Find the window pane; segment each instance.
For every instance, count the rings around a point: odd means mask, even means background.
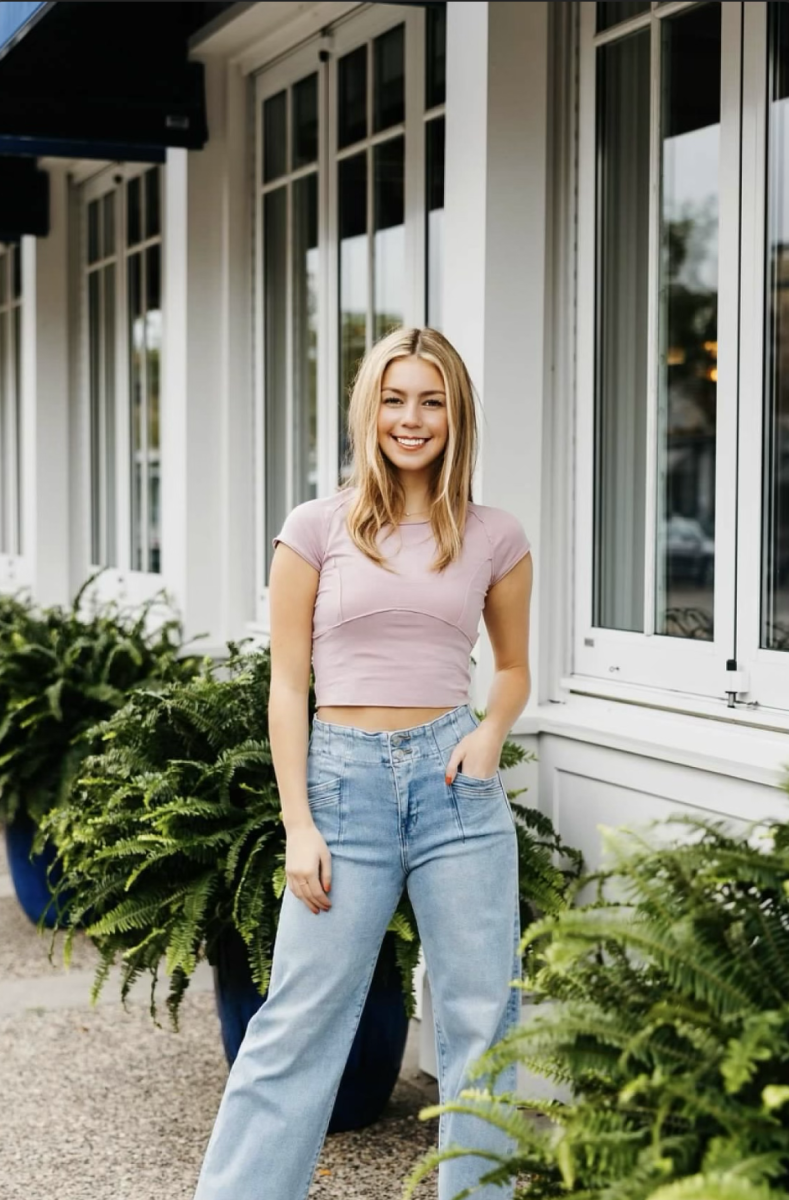
[[[103,354],[104,360],[102,404],[105,428],[103,441],[105,485],[104,503],[105,507],[105,535],[106,549],[103,561],[110,566],[118,566],[116,539],[117,528],[116,493],[116,408],[115,385],[115,354],[116,336],[115,313],[115,265],[109,264],[103,269],[104,315],[103,338]]]
[[[268,574],[272,553],[271,538],[279,529],[288,512],[287,477],[287,383],[288,363],[287,328],[287,187],[282,187],[264,196],[264,382],[265,440],[266,570]]]
[[[341,149],[367,136],[367,46],[363,45],[356,50],[340,59],[338,66],[338,144]]]
[[[609,0],[609,2],[597,2],[597,28],[599,32],[633,17],[650,11],[650,0]]]
[[[428,7],[426,14],[426,90],[425,107],[429,109],[445,102],[446,96],[446,5]]]
[[[143,483],[144,477],[145,432],[144,415],[145,326],[142,269],[142,255],[138,253],[128,257],[128,307],[129,329],[131,441],[132,504],[131,523],[131,568],[140,571],[144,570]]]
[[[318,76],[316,72],[295,85],[292,90],[293,128],[292,168],[295,169],[316,161],[318,156]]]
[[[650,43],[648,31],[598,50],[597,179],[595,470],[594,624],[603,628],[643,631],[644,604],[647,377],[649,205]]]
[[[657,630],[665,635],[711,640],[714,632],[715,498],[716,451],[719,159],[721,59],[721,5],[711,4],[663,22],[661,251],[658,446]]]
[[[771,56],[769,122],[768,233],[766,275],[768,293],[766,308],[768,320],[766,338],[764,437],[763,538],[761,645],[765,649],[789,651],[789,152],[789,21],[782,4],[769,4]]]
[[[22,288],[22,277],[21,262],[22,256],[21,245],[17,244],[11,249],[12,275],[13,297],[17,299],[21,298]]]
[[[318,175],[312,173],[293,184],[293,345],[294,435],[293,468],[295,484],[294,504],[315,498],[317,494],[317,349],[318,313]]]
[[[374,46],[374,131],[377,132],[403,122],[405,115],[405,102],[404,97],[405,85],[404,26],[400,25],[375,39]]]
[[[100,257],[99,221],[100,219],[100,202],[97,200],[90,203],[87,210],[88,236],[88,263],[91,264],[97,261]]]
[[[131,246],[139,243],[142,238],[141,189],[141,181],[139,177],[135,177],[127,182],[127,245]]]
[[[161,570],[160,557],[160,401],[160,372],[162,333],[160,248],[157,244],[146,251],[146,286],[147,302],[145,318],[147,417],[147,485],[148,489],[147,508],[147,571],[157,573]]]
[[[428,122],[426,126],[427,248],[426,272],[427,276],[427,320],[429,325],[440,330],[442,326],[442,311],[444,199],[445,125],[445,119],[441,117]]]
[[[377,340],[393,328],[403,324],[405,287],[404,164],[405,141],[403,137],[398,137],[374,147],[374,267],[375,289],[374,339]]]
[[[347,421],[349,394],[358,364],[366,350],[366,321],[369,299],[368,276],[368,248],[366,211],[367,195],[367,156],[365,152],[339,162],[339,216],[340,238],[339,258],[340,318],[340,460],[341,474],[347,464],[348,454]]]
[[[23,554],[22,535],[22,392],[21,388],[22,370],[21,336],[22,310],[17,305],[12,314],[14,365],[13,363],[13,391],[12,400],[14,407],[14,433],[13,452],[15,460],[14,468],[15,510],[16,515],[15,526],[15,540],[14,549],[16,554]]]
[[[100,271],[94,271],[88,277],[88,311],[90,426],[91,472],[91,564],[103,565],[103,550],[101,536],[102,492],[102,435],[101,348],[101,296]]]
[[[287,172],[287,91],[282,91],[264,102],[263,143],[264,183],[279,178]]]
[[[102,257],[111,257],[115,251],[115,191],[105,194],[102,200]]]
[[[146,172],[144,177],[145,185],[145,222],[146,238],[156,237],[161,231],[161,173],[158,167],[153,167]]]
[[[0,313],[0,553],[10,553],[11,532],[10,527],[11,508],[9,459],[12,452],[11,443],[10,395],[8,385],[8,317],[6,313]],[[5,273],[7,262],[7,254],[0,254],[0,271]]]

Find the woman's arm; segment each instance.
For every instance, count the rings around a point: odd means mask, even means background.
[[[451,782],[462,761],[464,773],[481,778],[488,778],[497,771],[502,746],[511,728],[528,701],[531,684],[529,662],[529,614],[533,575],[532,555],[528,553],[501,579],[488,590],[483,616],[494,654],[495,672],[489,695],[486,715],[479,727],[460,742],[451,755],[447,768],[447,781]]]
[[[286,871],[289,888],[315,912],[330,907],[326,894],[330,886],[331,858],[324,841],[314,824],[307,801],[308,703],[311,658],[313,613],[319,578],[318,572],[288,546],[280,543],[274,554],[270,576],[271,680],[268,714],[270,743],[287,836]]]

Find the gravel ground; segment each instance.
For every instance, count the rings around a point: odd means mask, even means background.
[[[147,1011],[147,987],[139,986],[127,1011],[118,1003],[64,1008],[56,998],[66,976],[57,956],[53,967],[47,962],[48,939],[42,939],[7,894],[8,882],[0,852],[0,998],[10,996],[17,1008],[0,1018],[0,1099],[3,1127],[0,1142],[0,1200],[190,1200],[227,1074],[212,995],[204,992],[185,997],[179,1034],[153,1025]],[[418,1121],[418,1111],[433,1098],[434,1084],[415,1069],[412,1041],[408,1067],[382,1120],[367,1130],[327,1138],[310,1196],[325,1200],[400,1200],[405,1175],[433,1142],[436,1124]],[[75,951],[75,966],[89,970],[95,960],[89,944]],[[435,1180],[425,1182],[417,1194],[425,1200],[435,1195]],[[17,998],[29,978],[35,1007]]]
[[[48,957],[52,940],[52,933],[40,935],[23,911],[14,896],[0,897],[0,981],[8,979],[32,979],[50,976],[54,979],[63,972],[63,933],[55,936],[51,964]],[[99,958],[91,943],[78,933],[73,941],[70,970],[93,970]]]

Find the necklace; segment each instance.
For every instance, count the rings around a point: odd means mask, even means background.
[[[415,510],[410,512],[404,509],[404,515],[410,516],[411,515],[422,515],[422,514],[430,511],[430,509],[425,509],[421,510]]]

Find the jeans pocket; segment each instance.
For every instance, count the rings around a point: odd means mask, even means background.
[[[341,778],[336,778],[310,783],[307,787],[307,799],[311,811],[328,806],[339,804],[341,794],[342,782]]]

